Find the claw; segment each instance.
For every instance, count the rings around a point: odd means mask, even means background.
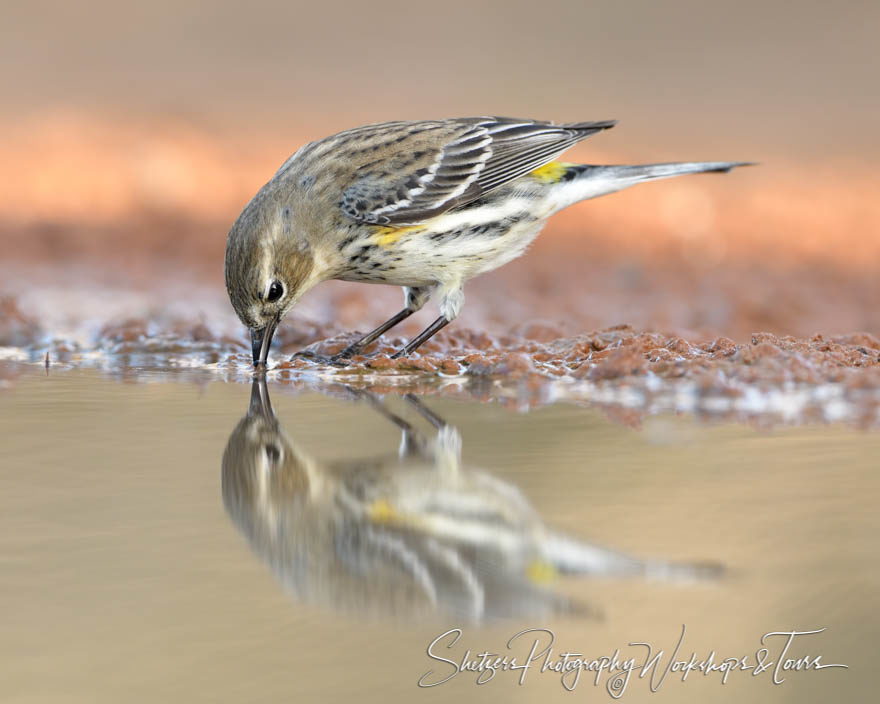
[[[349,366],[352,362],[346,357],[341,356],[341,354],[337,354],[326,359],[326,364],[342,368]]]
[[[310,350],[301,350],[292,356],[298,357],[312,361],[316,363],[329,366],[344,367],[348,366],[349,362],[345,358],[341,357],[341,353],[331,356],[320,354]]]
[[[359,354],[362,350],[362,346],[354,344],[348,346],[338,353],[330,358],[331,360],[335,362],[348,359],[356,354]]]

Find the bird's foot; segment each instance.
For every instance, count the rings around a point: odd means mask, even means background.
[[[353,356],[362,353],[363,345],[354,343],[343,349],[343,350],[329,358],[333,364],[342,363],[347,364],[349,359]]]
[[[350,362],[346,358],[342,357],[342,353],[335,355],[325,355],[309,350],[301,350],[292,356],[302,358],[316,363],[329,366],[344,367],[348,366]]]

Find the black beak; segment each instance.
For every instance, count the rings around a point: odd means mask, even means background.
[[[269,350],[275,330],[278,324],[278,319],[272,321],[265,327],[261,329],[254,328],[250,330],[251,334],[253,361],[254,367],[266,367]]]

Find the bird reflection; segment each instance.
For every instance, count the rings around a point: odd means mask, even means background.
[[[386,408],[373,394],[351,391],[402,431],[398,453],[353,460],[326,462],[306,454],[277,421],[264,379],[253,381],[249,410],[231,433],[222,460],[222,495],[227,512],[255,552],[298,600],[348,612],[420,619],[442,616],[478,622],[503,618],[579,613],[590,614],[592,610],[553,591],[558,575],[607,576],[638,576],[662,579],[697,579],[717,575],[717,567],[645,561],[570,538],[549,529],[516,487],[485,472],[462,465],[460,433],[413,397],[405,397],[432,430],[429,436]]]

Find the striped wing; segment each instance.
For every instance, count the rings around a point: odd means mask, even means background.
[[[398,226],[415,224],[453,208],[470,202],[493,190],[550,162],[577,142],[614,125],[614,121],[590,122],[561,125],[535,121],[492,117],[418,123],[389,123],[373,126],[380,144],[375,159],[357,167],[354,172],[355,182],[344,191],[340,207],[346,216],[363,223]],[[389,138],[388,131],[398,136]]]

